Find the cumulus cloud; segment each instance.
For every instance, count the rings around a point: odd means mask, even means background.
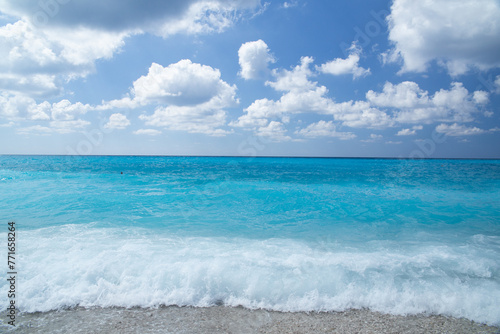
[[[91,105],[85,104],[85,105],[79,102],[75,103],[71,103],[70,101],[65,99],[59,102],[52,104],[51,111],[51,115],[53,120],[58,121],[72,121],[76,119],[80,115],[86,114],[88,110],[92,109]]]
[[[335,120],[342,121],[343,125],[355,128],[381,129],[394,126],[395,122],[387,113],[376,108],[371,107],[370,104],[364,101],[349,101],[344,103],[335,104],[331,111]]]
[[[3,93],[0,97],[0,115],[7,119],[16,120],[21,120],[44,121],[50,120],[60,122],[78,120],[78,117],[85,114],[93,108],[90,105],[86,104],[85,105],[79,102],[73,103],[65,99],[51,104],[47,101],[37,104],[33,98],[24,95]]]
[[[85,104],[79,102],[73,103],[65,99],[58,102],[50,103],[46,101],[38,103],[31,97],[19,94],[2,93],[0,96],[0,114],[3,118],[15,121],[32,121],[45,122],[43,126],[39,124],[23,128],[19,133],[36,133],[40,134],[55,133],[70,133],[82,130],[91,123],[80,118],[95,107]]]
[[[142,115],[138,117],[144,121],[146,125],[150,126],[161,127],[171,130],[175,130],[184,131],[192,133],[201,133],[213,136],[223,136],[231,132],[219,128],[226,124],[226,111],[206,105],[204,106],[170,106],[157,108],[152,115]]]
[[[80,77],[84,77],[94,70],[94,64],[96,60],[110,58],[123,44],[124,34],[101,32],[77,27],[74,31],[52,30],[44,30],[36,29],[25,21],[17,21],[17,22],[0,27],[0,90],[27,94],[36,98],[53,96],[61,93],[63,84],[69,80]]]
[[[139,106],[151,104],[165,104],[179,106],[193,106],[210,102],[216,107],[224,108],[237,102],[235,98],[236,87],[230,85],[221,79],[221,75],[220,71],[209,66],[193,63],[188,58],[164,67],[154,62],[150,67],[147,75],[142,76],[133,83],[133,87],[129,95],[123,99],[110,101],[105,104],[111,107],[126,107],[135,108]]]
[[[278,70],[273,70],[273,74],[276,78],[276,81],[267,81],[266,84],[278,91],[301,92],[310,90],[316,88],[317,84],[316,82],[311,82],[309,79],[313,74],[309,66],[315,61],[312,57],[302,57],[300,60],[300,64],[295,67],[291,71],[285,69],[280,71]]]
[[[465,0],[459,1],[451,0],[429,1],[394,0],[388,20],[389,26],[389,39],[394,44],[394,48],[386,54],[386,61],[396,61],[400,58],[403,62],[402,72],[422,72],[426,71],[430,62],[434,60],[446,68],[451,76],[462,75],[472,68],[477,68],[484,70],[500,66],[500,60],[497,56],[500,52],[500,3],[496,0]]]
[[[473,113],[479,112],[479,107],[488,102],[488,93],[481,91],[476,91],[471,93],[464,87],[462,83],[454,82],[449,90],[442,89],[435,93],[431,96],[428,91],[423,90],[414,82],[406,81],[396,85],[388,82],[384,85],[382,93],[377,93],[371,90],[367,92],[366,99],[372,106],[376,107],[393,108],[394,112],[395,120],[401,123],[429,123],[441,121],[452,122],[468,122],[473,120]]]
[[[238,49],[239,63],[241,68],[240,75],[245,79],[257,79],[266,76],[269,71],[268,66],[269,63],[274,63],[275,61],[274,57],[270,54],[270,50],[265,42],[261,40],[250,42],[242,44],[239,50]]]
[[[147,75],[141,77],[135,81],[129,95],[119,100],[110,101],[103,104],[102,109],[108,109],[128,107],[133,108],[150,105],[156,106],[154,113],[150,115],[142,114],[139,119],[145,121],[146,125],[206,134],[216,136],[221,136],[231,132],[219,128],[226,124],[226,113],[225,109],[237,105],[238,101],[236,97],[236,86],[232,86],[222,80],[220,71],[209,66],[194,63],[187,59],[178,62],[164,67],[154,62],[150,67]]]
[[[451,124],[441,124],[436,127],[436,132],[441,133],[443,133],[448,136],[465,136],[483,134],[487,132],[488,131],[475,127],[468,127],[464,125],[455,123]]]
[[[498,94],[500,94],[500,75],[498,76],[497,76],[494,82],[494,83],[496,90],[495,92]]]
[[[314,61],[312,57],[302,57],[299,65],[290,70],[273,70],[276,81],[267,81],[266,85],[270,86],[276,90],[284,92],[280,99],[276,101],[265,98],[254,101],[249,107],[244,110],[245,114],[229,124],[230,126],[242,127],[255,130],[259,128],[268,126],[271,121],[283,123],[288,123],[290,114],[311,113],[309,112],[322,113],[327,113],[333,101],[326,97],[328,90],[323,86],[318,86],[317,82],[310,81],[309,78],[313,73],[310,68],[310,64]]]
[[[365,76],[370,74],[370,69],[366,69],[359,66],[360,55],[361,53],[361,49],[357,47],[354,42],[349,50],[350,52],[347,59],[337,58],[322,65],[316,68],[321,72],[334,75],[352,74],[354,79]]]
[[[399,133],[395,134],[398,136],[407,136],[414,135],[416,134],[416,130],[412,129],[411,129],[405,128],[407,129],[403,129],[397,132]]]
[[[114,113],[109,117],[109,121],[104,125],[104,128],[113,129],[124,129],[130,125],[130,122],[125,115],[118,113]]]
[[[418,126],[414,126],[410,129],[408,128],[402,129],[395,135],[400,136],[407,136],[416,135],[417,131],[418,130],[422,130],[423,128],[423,126],[419,125]]]
[[[255,100],[249,107],[244,110],[246,113],[237,120],[229,125],[249,128],[259,126],[264,126],[271,120],[280,120],[286,124],[290,114],[313,113],[327,113],[330,109],[330,105],[334,103],[324,96],[327,92],[326,87],[317,87],[316,89],[297,93],[290,92],[285,94],[277,101],[266,99]]]
[[[311,138],[320,137],[335,137],[344,140],[352,139],[356,137],[356,135],[350,132],[338,132],[336,129],[336,125],[331,121],[327,121],[322,120],[318,122],[310,124],[305,128],[295,132],[298,134],[307,137],[313,137]]]
[[[488,103],[489,101],[489,96],[488,92],[482,91],[476,91],[474,92],[473,93],[473,100],[476,104],[480,105],[484,105]]]
[[[267,137],[269,140],[279,142],[287,141],[292,140],[290,136],[286,135],[287,130],[284,127],[283,123],[282,123],[275,121],[271,121],[268,125],[260,127],[257,130],[256,135],[264,137]]]
[[[37,104],[35,100],[27,96],[19,94],[14,94],[4,93],[0,95],[0,116],[10,120],[50,120],[50,104],[46,102],[42,104]]]

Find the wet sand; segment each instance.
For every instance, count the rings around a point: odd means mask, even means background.
[[[352,310],[344,312],[299,313],[289,313],[219,306],[204,308],[182,307],[169,306],[152,309],[134,308],[130,309],[120,308],[77,308],[69,310],[18,314],[16,318],[17,327],[6,326],[5,312],[1,317],[3,322],[0,332],[15,333],[107,333],[111,334],[136,333],[245,333],[344,333],[496,333],[500,333],[500,327],[492,327],[466,320],[440,316],[399,316],[383,314],[366,310]]]

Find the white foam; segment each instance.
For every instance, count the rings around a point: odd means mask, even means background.
[[[136,228],[125,230],[98,227],[91,225],[67,225],[23,232],[18,239],[18,288],[17,302],[21,311],[44,311],[75,306],[95,306],[154,307],[160,305],[179,305],[208,306],[220,303],[232,306],[241,305],[248,308],[262,308],[284,311],[338,311],[353,308],[366,308],[387,313],[400,314],[433,313],[460,317],[495,325],[500,324],[500,241],[498,237],[486,236],[474,236],[466,243],[457,245],[428,243],[390,246],[381,241],[355,247],[347,247],[338,242],[327,246],[286,239],[269,239],[265,240],[210,238],[189,238]],[[3,309],[7,306],[6,298],[1,298],[0,305]],[[1,281],[0,291],[6,291],[6,281]]]

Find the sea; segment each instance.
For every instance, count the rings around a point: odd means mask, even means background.
[[[396,315],[435,314],[463,318],[496,326],[500,325],[500,160],[449,160],[238,157],[80,156],[5,156],[0,156],[0,249],[2,278],[9,270],[7,266],[8,222],[15,222],[15,302],[19,312],[43,312],[80,307],[128,307],[153,308],[171,305],[201,307],[220,305],[291,312],[342,311],[352,309],[364,309]],[[10,282],[3,277],[0,281],[0,309],[8,309]]]

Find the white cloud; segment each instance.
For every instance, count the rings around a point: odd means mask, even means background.
[[[236,12],[248,10],[253,11],[260,5],[260,0],[239,1],[227,0],[208,0],[192,1],[191,5],[181,14],[170,20],[164,20],[159,28],[153,30],[152,32],[160,35],[164,37],[175,34],[183,33],[194,34],[203,34],[215,32],[221,32],[232,25],[238,19],[238,15],[235,15]]]
[[[300,61],[300,65],[297,65],[292,71],[286,70],[280,70],[282,71],[273,70],[273,74],[276,78],[276,81],[272,82],[267,80],[266,84],[278,91],[289,91],[294,93],[312,90],[316,88],[317,84],[318,83],[309,81],[309,77],[313,75],[312,71],[310,70],[310,66],[315,60],[311,57],[302,57]]]
[[[125,115],[119,113],[115,113],[111,115],[110,114],[109,120],[104,126],[104,128],[115,129],[124,129],[130,125],[130,122]]]
[[[293,92],[289,92],[285,94],[277,101],[266,99],[255,100],[249,107],[244,110],[246,112],[243,116],[239,117],[237,121],[232,122],[228,125],[247,128],[252,128],[265,126],[271,120],[278,120],[286,124],[290,114],[313,113],[327,114],[333,105],[334,102],[324,96],[328,92],[325,86],[317,87],[313,90],[309,90]]]
[[[397,132],[399,133],[395,134],[398,136],[407,136],[414,135],[416,134],[416,130],[415,129],[411,129],[405,128],[407,129],[403,129]]]
[[[465,136],[483,134],[487,132],[488,131],[475,127],[469,127],[459,124],[455,123],[450,125],[448,124],[441,124],[436,127],[436,132],[445,134],[448,136]]]
[[[81,119],[79,117],[94,109],[91,105],[79,103],[73,103],[65,99],[58,102],[50,103],[46,101],[37,104],[33,98],[24,95],[4,93],[0,95],[0,116],[6,119],[18,121],[39,121],[46,122],[46,127],[39,124],[22,128],[19,133],[36,133],[41,134],[52,133],[69,133],[82,130],[91,123]]]
[[[269,138],[270,140],[278,142],[288,141],[291,140],[291,137],[286,135],[286,130],[284,127],[283,123],[281,123],[276,121],[272,121],[266,126],[264,126],[257,129],[256,135]]]
[[[226,113],[223,109],[213,108],[209,105],[201,106],[176,106],[160,107],[156,109],[153,115],[142,115],[138,117],[146,122],[144,123],[149,126],[162,127],[172,130],[186,131],[192,133],[201,133],[213,136],[223,136],[231,132],[219,128],[225,125],[226,121]]]
[[[61,88],[56,82],[56,76],[54,75],[39,74],[7,73],[0,73],[0,90],[13,93],[19,93],[36,97],[50,96],[58,94],[61,92]]]
[[[79,102],[73,104],[70,101],[65,99],[59,102],[52,104],[51,109],[51,118],[56,121],[69,121],[76,120],[77,116],[85,114],[85,113],[93,108],[87,104],[85,105]]]
[[[357,47],[355,43],[353,43],[350,49],[350,54],[346,59],[338,58],[321,65],[316,69],[324,73],[335,75],[352,74],[354,79],[360,77],[365,76],[370,74],[370,69],[366,69],[359,66],[360,55],[361,53],[361,49]]]
[[[147,75],[141,77],[134,82],[132,93],[134,96],[134,100],[143,105],[152,103],[165,104],[171,104],[179,106],[196,105],[207,102],[216,96],[230,100],[234,100],[235,87],[230,85],[220,79],[221,75],[220,71],[209,66],[193,63],[189,59],[185,59],[165,67],[155,63],[152,64]],[[230,103],[227,101],[222,104]]]
[[[145,121],[147,125],[191,132],[202,133],[214,136],[222,136],[231,132],[219,128],[226,124],[226,113],[225,109],[236,105],[240,102],[236,98],[236,86],[232,86],[222,80],[220,71],[209,66],[193,63],[189,59],[185,59],[165,67],[155,63],[152,64],[147,75],[141,77],[134,82],[129,97],[104,103],[101,109],[110,109],[118,107],[136,108],[140,106],[153,105],[157,106],[152,116],[143,114],[139,118]]]
[[[495,92],[498,94],[500,94],[500,75],[498,75],[495,80],[494,83],[496,90]]]
[[[187,59],[183,60],[165,67],[155,63],[151,64],[147,76],[142,76],[134,82],[130,93],[127,97],[117,100],[106,102],[101,108],[105,109],[114,108],[122,108],[126,107],[133,108],[150,104],[182,106],[195,106],[205,104],[209,102],[213,108],[223,108],[234,104],[238,102],[235,97],[236,86],[231,86],[221,79],[221,75],[220,71],[209,66],[193,63]]]
[[[99,59],[110,58],[123,44],[124,34],[111,33],[79,28],[71,31],[48,29],[44,30],[36,29],[23,20],[0,27],[0,90],[24,94],[33,97],[45,97],[57,95],[62,92],[62,85],[69,80],[80,77],[84,77],[94,70],[94,62]]]
[[[286,124],[290,114],[295,114],[312,112],[321,113],[327,113],[330,107],[333,102],[324,96],[329,91],[323,86],[318,86],[316,82],[311,82],[309,79],[313,74],[309,67],[313,60],[311,57],[301,57],[301,64],[290,70],[274,70],[272,74],[276,77],[276,81],[267,81],[266,85],[270,86],[276,90],[285,92],[278,101],[266,99],[260,99],[253,102],[249,107],[244,110],[247,113],[237,119],[239,120],[230,123],[231,126],[250,128],[264,127],[268,125],[270,121],[279,121]]]
[[[125,38],[131,35],[128,33],[122,33],[104,31],[86,28],[77,28],[70,30],[45,30],[50,41],[61,48],[59,58],[71,65],[76,70],[83,68],[93,70],[95,61],[101,59],[109,59],[125,45]],[[81,73],[77,72],[78,75],[86,75],[85,71]]]
[[[271,54],[267,45],[263,40],[259,40],[257,41],[249,42],[242,44],[239,50],[238,49],[239,63],[241,68],[240,75],[245,79],[257,79],[265,76],[269,71],[268,66],[269,62],[274,64],[275,60]]]
[[[143,135],[156,136],[161,134],[161,131],[154,129],[140,129],[133,132],[133,133],[137,135]]]
[[[399,58],[403,60],[402,72],[422,72],[426,71],[430,62],[435,60],[447,69],[450,75],[455,76],[466,73],[472,66],[484,70],[500,66],[500,59],[497,55],[500,49],[500,3],[496,0],[463,0],[459,1],[451,0],[430,1],[394,0],[388,20],[389,24],[389,39],[395,44],[394,48],[388,55],[388,60],[393,61]]]
[[[484,105],[488,103],[489,101],[489,96],[488,92],[482,91],[475,91],[473,94],[473,100],[476,104],[480,105]]]
[[[270,118],[280,118],[284,114],[277,105],[276,101],[265,99],[261,99],[253,102],[249,107],[244,110],[247,113],[240,117],[239,117],[237,121],[234,121],[228,124],[231,126],[248,128],[252,128],[266,126],[268,123]]]
[[[366,93],[367,100],[372,106],[390,108],[394,109],[394,119],[401,123],[431,123],[440,121],[453,122],[466,122],[474,120],[472,114],[479,112],[479,107],[488,102],[487,92],[477,91],[470,94],[463,84],[457,82],[453,83],[450,90],[442,89],[430,96],[429,92],[421,89],[415,82],[406,81],[396,85],[388,82],[384,85],[383,92],[377,93],[371,90]]]
[[[387,113],[376,108],[371,107],[370,104],[364,101],[349,101],[341,103],[334,104],[331,112],[333,115],[335,120],[342,121],[343,125],[356,128],[361,128],[380,129],[393,126],[395,122]]]
[[[19,94],[12,94],[4,93],[0,95],[0,116],[10,120],[46,120],[50,119],[48,107],[51,105],[47,103],[37,105],[35,100],[27,96]]]
[[[427,107],[430,103],[427,91],[420,89],[417,83],[408,81],[395,85],[389,82],[385,83],[382,93],[377,93],[371,90],[366,93],[367,100],[372,105],[380,107],[405,108],[416,108]]]
[[[322,120],[318,122],[310,124],[305,128],[295,132],[298,134],[307,137],[334,137],[344,140],[352,139],[356,137],[356,135],[350,132],[338,132],[336,129],[336,125],[331,121],[327,121]]]

